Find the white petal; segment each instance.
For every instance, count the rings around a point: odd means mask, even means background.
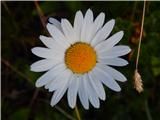
[[[63,53],[65,49],[58,44],[52,37],[48,37],[41,35],[40,35],[39,39],[49,48],[54,49],[52,50],[63,51]]]
[[[117,45],[119,46],[116,46],[107,51],[105,51],[101,52],[97,51],[98,56],[101,58],[113,58],[121,56],[128,54],[131,50],[128,46],[121,45]]]
[[[115,22],[115,20],[111,19],[113,20],[111,20],[104,25],[102,29],[99,30],[91,42],[92,47],[93,46],[97,46],[96,45],[107,38],[111,32],[114,26]]]
[[[51,106],[57,105],[56,104],[58,103],[65,93],[67,89],[67,85],[62,87],[61,88],[61,89],[56,90],[53,95],[51,100],[51,104],[50,102]]]
[[[92,39],[90,38],[89,38],[91,33],[93,21],[93,11],[92,13],[91,9],[88,9],[85,15],[82,28],[81,35],[81,41],[84,42],[91,41],[88,39]]]
[[[79,86],[79,77],[77,80],[77,77],[73,75],[72,79],[71,77],[72,81],[70,85],[69,85],[67,94],[68,102],[70,107],[73,108],[75,107],[77,98],[77,94]]]
[[[93,40],[93,38],[96,34],[97,32],[102,26],[104,22],[105,18],[105,14],[104,13],[100,13],[95,20],[93,24],[91,37],[90,41],[88,42],[90,42],[92,38]]]
[[[122,38],[124,34],[124,33],[125,32],[121,31],[119,32],[118,32],[113,35],[107,39],[108,40],[103,41],[97,45],[95,47],[96,50],[101,51],[107,51],[108,50],[118,43]]]
[[[99,63],[113,66],[124,66],[128,64],[129,63],[125,60],[121,58],[108,58],[104,59],[98,59],[98,61]]]
[[[62,98],[66,91],[68,86],[65,84],[65,85],[61,87],[61,88],[56,90],[53,95],[51,100],[51,104],[50,102],[51,106],[52,106],[56,105],[60,100]]]
[[[51,80],[50,82],[49,82],[45,85],[45,89],[49,89],[49,87],[52,82]]]
[[[80,79],[79,82],[80,82],[79,85],[78,93],[80,100],[82,104],[85,109],[89,109],[89,103],[88,99],[87,90],[85,86],[86,86],[85,81],[87,81],[81,78],[83,77],[78,78]]]
[[[57,20],[54,18],[49,18],[49,20],[48,21],[55,26],[60,30],[62,31],[61,23]]]
[[[50,69],[56,65],[57,64],[58,64],[63,62],[58,60],[55,60],[51,59],[53,60],[49,59],[42,59],[44,60],[40,60],[36,62],[31,65],[31,71],[38,72],[46,71]]]
[[[71,44],[73,44],[75,41],[75,34],[72,26],[68,20],[66,19],[62,19],[61,23],[63,31],[67,39],[67,41]]]
[[[72,74],[72,72],[68,69],[64,70],[66,71],[61,72],[61,74],[54,79],[53,78],[52,82],[49,87],[49,91],[51,92],[56,90],[60,88],[62,87],[60,86],[62,86],[68,82],[69,78]]]
[[[59,43],[62,47],[67,48],[71,45],[67,42],[67,41],[65,37],[61,31],[53,25],[48,23],[47,26],[47,28],[52,37],[56,40],[54,41],[58,41],[56,42]]]
[[[54,39],[51,37],[47,37],[42,35],[41,34],[39,38],[49,49],[50,47],[51,49],[54,44]]]
[[[90,82],[95,90],[100,99],[105,100],[106,98],[105,91],[102,84],[100,80],[97,79],[94,72],[92,71],[89,73],[88,74]]]
[[[45,58],[52,59],[56,59],[63,60],[64,54],[63,52],[54,51],[54,50],[46,48],[40,47],[35,47],[31,49],[32,53],[40,57]]]
[[[52,80],[59,74],[66,69],[66,68],[65,64],[61,64],[57,65],[53,68],[40,77],[36,82],[36,87],[40,87],[44,85],[45,85]]]
[[[96,78],[102,81],[106,86],[114,91],[118,91],[117,92],[121,90],[121,89],[120,87],[117,83],[108,73],[104,72],[103,68],[101,68],[101,67],[97,65],[94,69],[93,71],[96,73]]]
[[[88,96],[91,103],[95,108],[99,108],[100,106],[100,102],[96,92],[95,91],[92,86],[89,80],[89,78],[87,74],[84,75],[85,78],[84,78],[86,86]]]
[[[101,64],[97,64],[102,67],[105,72],[112,76],[112,77],[118,81],[125,82],[127,80],[125,76],[121,73],[115,69],[111,67],[105,65],[105,66]]]
[[[69,84],[70,79],[72,76],[73,75],[70,70],[66,69],[66,70],[62,76],[65,76],[63,80],[61,81],[64,81],[64,85],[63,83],[60,88],[55,91],[52,97],[51,102],[51,106],[53,106],[57,104],[63,96],[66,91],[68,87],[68,82]]]
[[[75,16],[74,25],[74,30],[76,35],[75,40],[76,41],[80,41],[80,40],[81,36],[80,38],[81,32],[81,31],[83,23],[83,15],[81,11],[78,11]]]

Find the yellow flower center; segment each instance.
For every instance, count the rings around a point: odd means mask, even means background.
[[[78,42],[72,45],[66,50],[65,57],[65,63],[69,69],[73,71],[74,73],[81,74],[85,73],[93,69],[96,64],[96,53],[94,49],[88,44],[86,43]]]

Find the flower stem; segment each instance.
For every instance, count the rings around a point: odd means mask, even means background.
[[[77,106],[75,106],[75,112],[78,120],[81,120],[80,114]]]
[[[138,49],[136,63],[136,69],[138,69],[138,65],[140,52],[141,43],[143,30],[144,20],[145,12],[146,0],[144,0],[143,12],[142,17],[141,30],[140,34],[140,38],[138,46]]]

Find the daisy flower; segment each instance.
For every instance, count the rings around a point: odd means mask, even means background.
[[[105,100],[106,96],[103,84],[109,88],[114,91],[119,92],[121,89],[117,82],[118,81],[122,82],[126,81],[126,77],[121,73],[110,66],[125,66],[129,62],[119,57],[128,54],[131,50],[128,46],[120,45],[115,46],[122,38],[125,32],[120,31],[109,37],[110,34],[115,24],[115,20],[113,19],[104,24],[105,17],[105,13],[100,13],[94,21],[93,13],[89,8],[84,17],[81,11],[77,11],[75,17],[73,27],[67,19],[62,19],[60,22],[53,18],[50,18],[48,23],[46,27],[52,37],[40,36],[40,40],[45,44],[47,48],[41,47],[35,47],[32,49],[32,53],[44,59],[35,62],[31,66],[31,70],[35,72],[41,72],[48,71],[36,81],[36,87],[41,87],[43,86],[51,92],[54,92],[51,101],[51,107],[57,104],[67,91],[67,95],[68,103],[71,108],[74,108],[76,104],[78,96],[81,103],[85,109],[89,109],[89,102],[96,108],[100,108],[100,100]]]

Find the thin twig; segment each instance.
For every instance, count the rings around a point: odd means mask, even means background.
[[[74,118],[66,112],[61,108],[60,107],[56,105],[55,108],[65,116],[69,119],[72,120],[77,120]]]
[[[15,72],[20,76],[30,82],[31,80],[24,74],[18,70],[7,61],[8,60],[1,59],[2,63],[3,63],[9,68],[13,71]],[[29,106],[31,107],[33,104],[35,100],[38,95],[38,91],[39,92],[37,88],[34,93]]]
[[[15,72],[20,76],[30,82],[31,80],[24,74],[18,70],[7,61],[8,60],[1,59],[2,63],[3,63],[9,68],[13,71]],[[29,106],[31,107],[33,104],[35,100],[38,95],[39,90],[37,88],[34,93]]]
[[[28,81],[30,81],[30,79],[29,78],[24,75],[26,74],[24,74],[18,70],[12,65],[9,63],[10,62],[1,58],[2,63],[5,65],[20,76]],[[70,115],[61,108],[59,106],[55,106],[56,109],[69,119],[72,120],[77,120],[75,118]],[[39,92],[39,91],[40,90],[36,89],[31,100],[30,106],[32,106]]]
[[[70,120],[77,120],[75,118],[70,115],[70,114],[65,111],[60,107],[57,105],[55,105],[54,108],[64,115],[64,116]],[[50,102],[43,99],[39,99],[39,101],[41,101],[45,103],[49,104]]]
[[[38,1],[33,2],[35,3],[36,9],[39,16],[42,24],[45,29],[45,17],[38,3]]]
[[[2,1],[2,3],[5,9],[9,16],[9,17],[11,20],[13,24],[14,28],[16,28],[16,31],[19,31],[19,27],[17,26],[19,26],[15,20],[13,13],[11,11],[7,5],[8,4],[4,1]]]
[[[39,91],[40,90],[36,88],[36,89],[33,95],[30,103],[29,106],[32,107],[38,95]]]
[[[75,106],[75,112],[78,120],[81,120],[80,114],[78,110],[77,106]]]
[[[144,0],[143,12],[142,19],[141,27],[140,38],[138,46],[138,49],[136,61],[136,69],[138,69],[138,65],[140,52],[141,43],[143,31],[144,20],[145,12],[146,0]]]
[[[24,74],[18,70],[13,66],[9,63],[10,62],[1,58],[2,63],[12,70],[13,71],[15,72],[20,76],[30,82],[31,80]]]

